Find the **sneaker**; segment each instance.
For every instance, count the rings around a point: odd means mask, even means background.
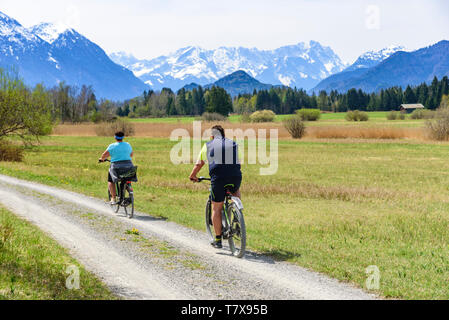
[[[220,249],[224,248],[223,247],[221,239],[220,241],[216,240],[216,241],[211,242],[211,245],[215,248]]]
[[[116,205],[119,203],[115,200],[117,199],[113,199],[108,203],[111,205]]]

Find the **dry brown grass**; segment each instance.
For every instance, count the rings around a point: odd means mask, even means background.
[[[390,140],[395,139],[409,139],[424,140],[428,139],[427,134],[424,128],[373,127],[347,126],[338,126],[316,127],[308,126],[305,138],[318,139],[386,139]],[[192,124],[178,123],[134,123],[135,132],[134,136],[139,137],[164,138],[169,138],[174,129],[186,129],[192,137],[193,131]],[[202,122],[202,132],[216,124],[220,124],[226,129],[240,129],[244,132],[248,129],[254,129],[256,132],[260,129],[266,129],[269,138],[269,129],[278,129],[278,135],[280,139],[291,139],[290,135],[284,127],[282,123],[238,123],[220,122],[206,123]],[[66,124],[61,124],[54,128],[53,135],[72,136],[96,136],[96,127],[99,125],[91,124],[78,124],[74,125]]]
[[[133,136],[140,137],[163,138],[168,138],[175,129],[184,129],[188,131],[191,136],[193,136],[193,129],[192,124],[176,123],[133,123],[135,131]],[[202,131],[211,128],[213,125],[218,124],[222,125],[226,129],[240,129],[244,131],[248,129],[253,129],[257,132],[258,129],[267,129],[267,137],[269,137],[269,129],[279,129],[279,138],[286,138],[290,137],[289,133],[283,128],[282,123],[260,123],[256,124],[248,123],[211,122],[206,123],[202,122]],[[97,136],[96,130],[99,125],[93,124],[60,124],[53,131],[53,135],[62,136]]]
[[[306,136],[310,138],[323,139],[347,139],[345,138],[354,139],[386,139],[390,140],[395,139],[414,139],[423,140],[427,137],[425,130],[421,128],[406,128],[384,127],[344,127],[333,126],[331,127],[312,127],[308,128]]]

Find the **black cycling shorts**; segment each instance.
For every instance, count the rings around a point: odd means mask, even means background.
[[[225,198],[225,187],[229,186],[229,190],[233,193],[236,193],[240,188],[242,180],[242,176],[235,176],[237,177],[232,177],[212,179],[211,184],[211,193],[212,201],[215,202],[223,202]]]

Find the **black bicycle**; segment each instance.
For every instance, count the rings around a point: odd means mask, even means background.
[[[226,194],[223,211],[222,212],[222,231],[223,239],[228,240],[229,246],[233,256],[241,258],[245,255],[246,243],[246,230],[244,218],[242,210],[243,210],[243,206],[239,198],[233,197],[230,188],[233,186],[229,185],[225,186],[226,190]],[[206,206],[205,215],[206,229],[211,241],[214,241],[216,235],[213,227],[212,218],[212,199],[210,194]],[[198,182],[207,181],[211,181],[210,178],[199,177]]]
[[[112,196],[108,187],[108,197],[111,208],[113,212],[118,213],[121,207],[123,207],[126,215],[129,219],[132,219],[134,215],[134,193],[132,185],[132,181],[136,181],[137,167],[134,167],[130,170],[117,172],[118,178],[119,179],[115,184],[116,189],[116,193],[118,200],[115,204],[111,204]],[[104,162],[111,162],[107,158]]]

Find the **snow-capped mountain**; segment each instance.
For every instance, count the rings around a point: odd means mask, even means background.
[[[30,83],[35,84],[42,81],[44,78],[55,83],[57,80],[56,74],[51,70],[55,68],[51,61],[50,45],[24,27],[17,21],[0,12],[0,67],[14,69],[24,78]]]
[[[394,54],[400,51],[406,51],[405,47],[399,46],[389,46],[389,47],[382,49],[378,51],[370,51],[363,54],[351,65],[339,73],[334,74],[323,80],[311,91],[318,92],[324,90],[329,92],[330,91],[340,87],[342,83],[349,79],[356,77],[363,73],[370,68],[374,67],[378,65],[390,57]]]
[[[76,30],[47,23],[43,23],[26,29],[17,21],[0,12],[0,68],[15,69],[28,85],[32,86],[38,83],[43,83],[48,87],[53,87],[62,81],[79,87],[84,84],[92,86],[97,97],[119,100],[136,97],[149,88],[130,71],[112,61],[101,48],[80,34]]]
[[[391,56],[395,53],[399,51],[408,51],[402,46],[392,46],[385,48],[378,51],[370,51],[365,53],[358,58],[351,66],[343,71],[351,71],[362,68],[369,68],[373,67],[377,65]]]
[[[342,92],[354,88],[360,89],[366,92],[375,92],[389,87],[398,86],[405,88],[409,85],[418,85],[424,82],[430,83],[434,77],[441,78],[445,76],[449,76],[449,41],[443,40],[431,46],[410,52],[398,51],[376,65],[369,68],[361,68],[351,71],[346,71],[331,77],[322,82],[315,90],[336,90]]]
[[[317,42],[311,41],[307,43],[300,43],[296,45],[285,46],[274,50],[259,50],[255,48],[231,47],[223,47],[213,50],[207,50],[200,47],[192,46],[180,49],[168,55],[149,60],[139,60],[129,54],[121,53],[111,53],[110,58],[115,62],[124,66],[133,71],[135,75],[156,90],[160,90],[164,87],[169,87],[176,90],[192,82],[202,85],[208,84],[236,71],[242,70],[261,82],[300,88],[311,88],[321,80],[333,74],[343,70],[345,66],[339,57],[328,47],[324,47]]]

